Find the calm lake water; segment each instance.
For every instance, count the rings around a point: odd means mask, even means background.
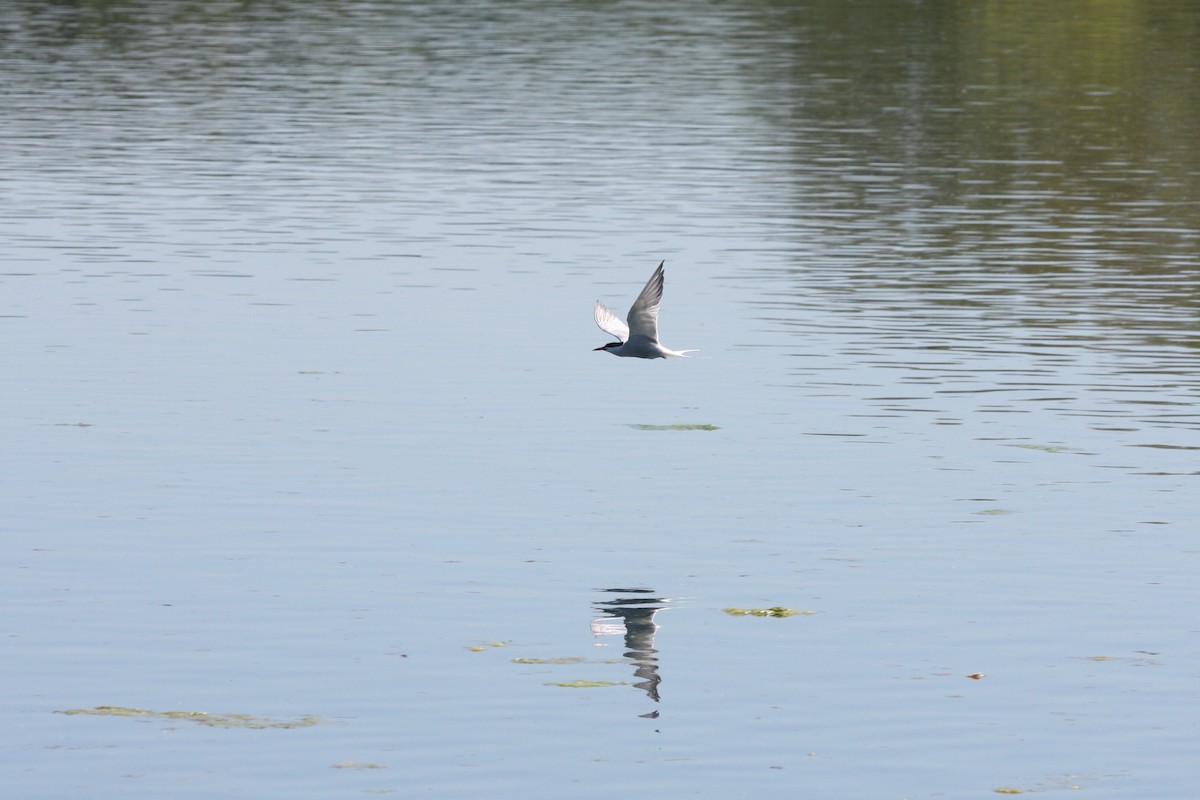
[[[0,777],[12,797],[705,797],[936,798],[1075,789],[1090,798],[1194,798],[1200,702],[1200,11],[1191,2],[634,2],[48,3],[17,0],[0,8],[0,321],[4,433]],[[591,352],[609,339],[590,319],[595,298],[623,312],[661,259],[667,262],[662,341],[698,358],[650,362]],[[778,607],[803,613],[782,617],[727,612]]]

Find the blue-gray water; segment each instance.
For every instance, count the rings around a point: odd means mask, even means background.
[[[1192,797],[1198,733],[1200,389],[1200,16],[1190,3],[698,3],[479,3],[10,3],[0,10],[0,319],[4,447],[0,776],[12,797],[613,797],[991,797],[996,790],[1078,790],[1090,797]],[[590,352],[609,339],[590,320],[596,297],[623,312],[660,259],[668,262],[662,340],[699,358],[649,362]],[[813,613],[775,619],[724,612],[777,606]]]

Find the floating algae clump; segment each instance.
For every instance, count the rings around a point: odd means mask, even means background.
[[[718,426],[710,424],[682,424],[664,425],[642,424],[630,424],[629,427],[639,430],[648,431],[669,431],[676,430],[680,431],[691,430],[695,430],[714,431],[719,430]]]
[[[597,688],[622,685],[628,685],[628,683],[623,681],[601,681],[579,680],[578,681],[560,682],[548,682],[543,685],[568,688]]]
[[[116,706],[99,706],[89,709],[68,709],[54,712],[69,715],[85,715],[127,717],[167,720],[181,719],[212,727],[255,729],[286,729],[308,727],[320,724],[321,720],[313,716],[305,716],[295,720],[277,720],[246,714],[210,714],[206,712],[190,711],[172,711],[160,712],[151,710]]]
[[[797,610],[779,606],[767,608],[757,609],[729,608],[723,609],[725,613],[736,616],[745,616],[749,615],[763,617],[788,617],[796,615],[815,615],[817,612],[809,610]]]
[[[1050,453],[1058,453],[1069,452],[1064,448],[1059,446],[1030,443],[1018,443],[1011,446],[1024,449],[1035,450]]]

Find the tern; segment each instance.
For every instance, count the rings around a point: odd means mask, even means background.
[[[687,358],[686,354],[695,350],[672,351],[662,346],[658,338],[658,318],[664,283],[664,260],[659,265],[634,302],[627,315],[628,326],[598,299],[595,304],[594,317],[598,326],[607,333],[616,337],[620,341],[608,343],[594,350],[603,350],[618,356],[650,359],[673,357]]]

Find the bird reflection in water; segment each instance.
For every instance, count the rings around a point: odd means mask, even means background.
[[[669,598],[655,597],[653,589],[631,588],[598,589],[616,597],[598,601],[594,604],[597,611],[605,616],[592,620],[591,627],[597,646],[607,646],[606,642],[598,641],[603,637],[623,634],[626,651],[623,655],[635,665],[634,675],[640,680],[634,686],[645,691],[652,700],[659,702],[658,687],[661,681],[658,666],[657,651],[654,646],[654,639],[658,626],[654,621],[655,614],[669,604]],[[655,719],[660,712],[656,710],[640,716]]]

